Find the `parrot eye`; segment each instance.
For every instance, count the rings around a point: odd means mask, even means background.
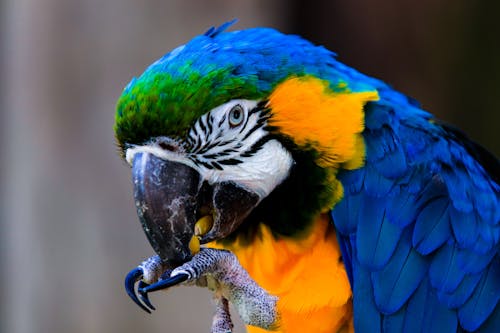
[[[244,118],[244,111],[241,105],[237,104],[238,105],[233,106],[229,112],[229,115],[228,120],[231,127],[235,127],[239,125],[243,122]]]

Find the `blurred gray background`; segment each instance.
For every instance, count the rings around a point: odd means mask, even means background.
[[[341,60],[371,75],[384,79],[396,88],[421,101],[424,108],[465,130],[473,138],[498,155],[500,151],[499,123],[500,71],[499,2],[461,0],[387,1],[223,0],[206,1],[182,0],[3,0],[0,7],[0,332],[208,332],[211,318],[210,293],[200,289],[183,287],[151,297],[158,310],[152,315],[145,314],[128,299],[122,287],[124,275],[152,252],[137,220],[133,202],[129,167],[118,157],[112,130],[116,100],[129,80],[143,71],[147,65],[168,51],[209,28],[236,17],[240,20],[234,29],[269,25],[285,32],[300,34],[337,52]]]

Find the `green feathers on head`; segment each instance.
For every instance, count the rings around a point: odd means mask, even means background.
[[[255,85],[250,83],[251,77],[230,76],[230,68],[210,70],[205,76],[194,70],[187,64],[178,69],[175,76],[168,72],[154,71],[147,71],[138,79],[134,79],[124,91],[118,101],[115,125],[115,132],[119,147],[123,150],[126,144],[139,144],[157,136],[182,137],[197,118],[211,109],[234,98],[255,98],[260,97]]]

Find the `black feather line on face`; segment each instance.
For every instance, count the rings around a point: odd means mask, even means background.
[[[254,127],[249,130],[243,138],[242,140],[244,141],[245,140],[253,133],[257,130],[263,127],[262,126],[258,121],[257,123]]]
[[[197,151],[193,152],[194,153],[202,154],[207,152],[209,150],[215,147],[220,145],[221,143],[220,141],[216,140],[210,144],[203,146]]]
[[[221,160],[217,161],[217,162],[224,165],[235,165],[243,163],[243,161],[236,159],[232,158],[230,159]]]
[[[212,170],[214,168],[210,163],[206,163],[206,162],[198,160],[198,163],[205,167],[206,168]]]
[[[190,132],[188,134],[187,140],[186,138],[187,146],[188,150],[193,150],[194,147],[197,142],[197,137],[193,136],[193,134],[194,133]]]
[[[242,157],[248,157],[252,156],[260,150],[264,145],[264,144],[273,139],[273,136],[271,135],[266,135],[253,144],[250,148],[244,152],[239,155]]]
[[[202,148],[202,142],[200,138],[200,135],[197,130],[195,126],[191,132],[190,130],[189,137],[195,136],[194,137],[194,143],[195,141],[194,147],[190,150],[193,152],[197,152],[198,150]]]
[[[218,127],[221,127],[222,125],[226,120],[226,115],[224,114],[219,122]]]
[[[199,121],[198,122],[200,126],[201,130],[205,135],[206,137],[209,133],[209,131],[208,133],[207,128],[205,124],[204,125],[204,121],[205,117],[201,117]]]
[[[212,164],[211,165],[216,169],[219,170],[223,170],[223,168],[218,162],[214,161],[210,163]]]
[[[250,118],[250,114],[248,114],[245,120],[245,122],[241,128],[239,132],[240,135],[245,129],[247,125]]]
[[[210,134],[213,130],[213,116],[211,113],[210,116],[208,118],[207,123],[208,131]]]

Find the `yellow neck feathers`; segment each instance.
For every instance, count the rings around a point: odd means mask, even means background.
[[[289,137],[299,146],[309,146],[318,152],[317,164],[322,167],[332,167],[336,168],[342,163],[344,168],[354,169],[363,166],[365,153],[364,144],[361,134],[364,128],[364,118],[363,107],[366,102],[379,100],[377,91],[359,92],[350,92],[347,86],[338,85],[339,91],[331,91],[328,82],[309,76],[304,77],[292,77],[277,86],[269,98],[269,105],[273,115],[270,120],[270,125],[278,127],[281,133]]]

